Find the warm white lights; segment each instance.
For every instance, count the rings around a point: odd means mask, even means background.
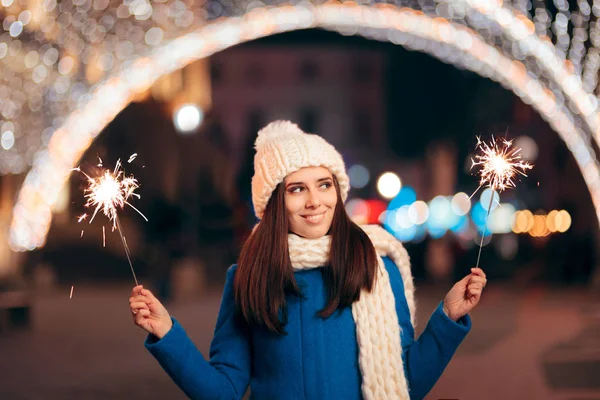
[[[0,139],[0,143],[3,149],[6,150],[10,150],[13,146],[15,142],[15,140],[14,135],[12,131],[6,131],[1,135]]]
[[[451,207],[454,213],[459,216],[462,216],[467,214],[471,208],[471,201],[469,196],[465,192],[461,192],[456,194],[452,197],[451,203]]]
[[[11,146],[10,134],[1,137],[5,154],[0,160],[0,173],[21,173],[31,165],[15,206],[10,234],[11,246],[18,251],[42,246],[50,225],[52,205],[57,201],[61,187],[67,182],[70,170],[95,137],[133,98],[160,77],[199,59],[242,42],[281,32],[316,27],[361,34],[431,54],[443,61],[493,79],[512,91],[538,111],[559,134],[573,152],[600,216],[600,175],[595,154],[589,140],[590,134],[596,141],[598,101],[594,95],[600,56],[593,46],[583,58],[581,44],[586,24],[578,22],[569,46],[564,40],[564,17],[577,15],[567,9],[559,12],[553,21],[550,15],[536,9],[533,21],[510,8],[512,4],[488,0],[451,0],[426,13],[388,4],[362,6],[340,3],[284,5],[270,8],[256,8],[245,14],[241,3],[235,17],[228,18],[224,7],[216,7],[214,2],[187,3],[179,1],[150,2],[146,0],[134,0],[112,10],[106,0],[94,1],[91,9],[86,2],[43,2],[44,18],[11,12],[12,0],[1,0],[7,9],[2,26],[9,34],[0,37],[0,60],[3,69],[0,81],[1,119],[8,123],[16,122]],[[560,48],[535,33],[543,34],[556,22]],[[382,187],[386,198],[401,189],[401,181],[388,180]],[[590,23],[590,42],[600,44],[599,30]],[[468,209],[466,202],[453,199],[449,206],[455,211]],[[422,213],[406,211],[407,221],[423,219]],[[557,49],[575,60],[572,70]],[[189,126],[201,122],[201,116],[190,114]],[[31,29],[37,29],[36,41],[23,39],[32,35]],[[71,5],[72,14],[60,11],[66,3]],[[188,34],[193,23],[201,27]],[[75,13],[84,19],[80,23],[73,18]],[[40,146],[34,157],[31,146]],[[581,5],[578,14],[587,15]],[[206,23],[199,15],[215,22]],[[211,8],[200,8],[209,3]]]
[[[173,120],[177,131],[183,134],[190,134],[194,132],[199,126],[202,122],[203,116],[202,110],[198,106],[191,104],[186,104],[177,109],[174,114]]]
[[[390,199],[394,198],[400,191],[402,186],[400,178],[396,174],[392,172],[386,172],[379,177],[377,184],[377,189],[381,196],[385,198]]]

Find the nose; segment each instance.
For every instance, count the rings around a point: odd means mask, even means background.
[[[315,209],[319,208],[319,207],[321,203],[318,193],[314,191],[309,191],[307,200],[306,204],[306,208],[311,208]]]

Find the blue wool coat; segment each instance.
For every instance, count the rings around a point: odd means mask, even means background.
[[[340,310],[325,320],[315,315],[328,301],[321,268],[296,272],[295,277],[305,297],[287,296],[288,322],[285,328],[287,335],[277,335],[260,328],[250,328],[235,316],[233,284],[237,266],[229,268],[208,362],[188,337],[180,324],[173,318],[173,328],[160,340],[150,334],[144,344],[173,380],[190,398],[200,400],[241,399],[250,384],[252,398],[258,400],[319,400],[357,400],[362,399],[356,328],[350,307]],[[452,321],[442,310],[442,302],[436,308],[422,334],[415,340],[401,275],[397,266],[386,256],[383,261],[389,274],[401,330],[402,354],[411,399],[422,399],[438,380],[457,348],[470,329],[471,323],[468,315],[457,322]]]

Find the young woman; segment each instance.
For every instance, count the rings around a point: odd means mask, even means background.
[[[167,311],[151,292],[141,286],[135,287],[129,300],[134,323],[149,333],[145,345],[178,386],[192,399],[241,399],[249,386],[254,399],[422,399],[433,387],[471,327],[469,313],[479,302],[486,280],[483,270],[473,268],[470,274],[455,284],[433,313],[425,329],[417,340],[414,336],[415,312],[414,289],[408,256],[400,242],[378,226],[359,226],[350,221],[343,205],[349,191],[349,181],[342,158],[334,148],[319,136],[306,134],[290,122],[277,121],[260,130],[256,141],[255,174],[252,180],[253,203],[260,222],[244,245],[237,264],[228,270],[222,301],[208,360],[198,351],[181,326]]]

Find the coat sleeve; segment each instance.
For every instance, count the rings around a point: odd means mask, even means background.
[[[173,328],[160,340],[150,334],[146,340],[145,346],[177,385],[182,389],[189,398],[200,400],[242,399],[249,383],[251,367],[251,352],[248,326],[236,317],[234,300],[233,283],[237,266],[233,265],[228,271],[220,309],[210,350],[210,360],[207,361],[188,336],[181,325],[173,318]]]
[[[410,393],[411,400],[423,399],[439,379],[460,344],[471,329],[471,318],[467,315],[456,322],[450,319],[443,311],[443,301],[438,305],[431,316],[427,325],[419,338],[415,340],[414,328],[411,324],[409,310],[404,292],[403,282],[399,270],[389,258],[384,259],[396,301],[396,309],[401,329],[401,340],[403,352],[402,356],[405,369],[405,373]]]

